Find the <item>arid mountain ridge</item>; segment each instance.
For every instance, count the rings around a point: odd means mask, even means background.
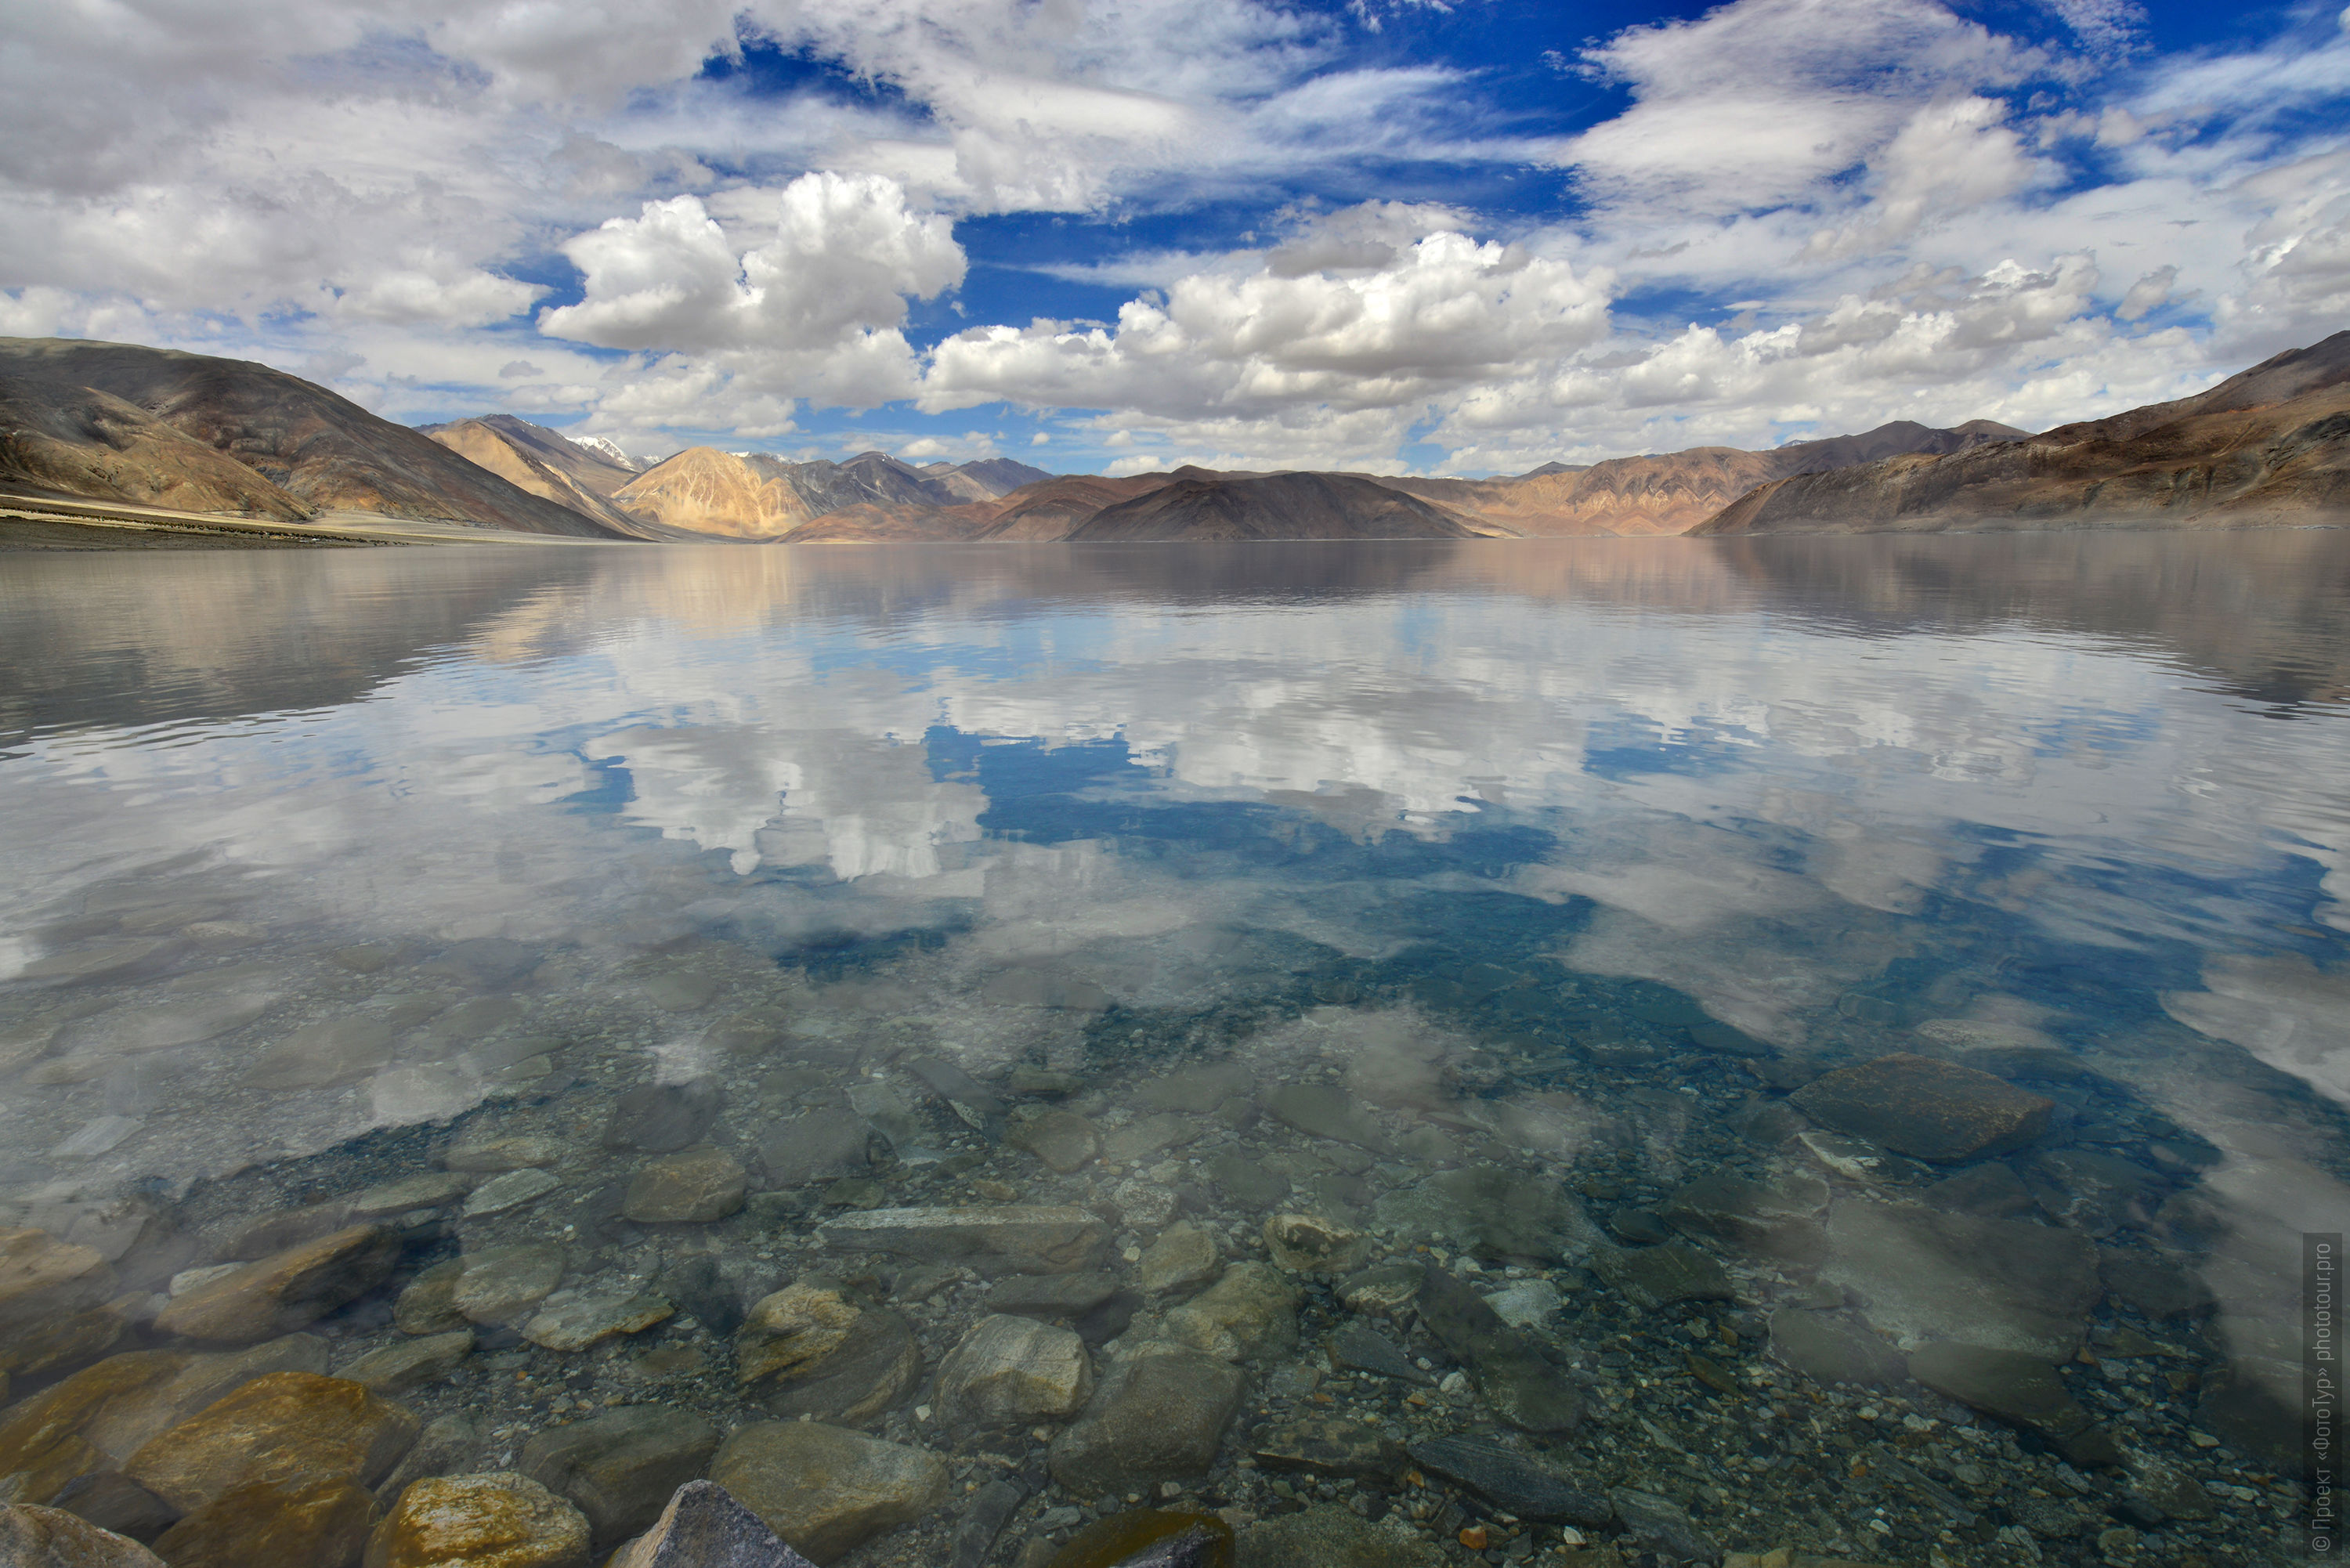
[[[1344,473],[1179,470],[1127,476],[1054,475],[1005,458],[916,466],[880,452],[813,463],[698,446],[645,466],[608,444],[498,413],[413,430],[386,421],[325,389],[259,365],[128,345],[0,337],[0,491],[296,524],[336,514],[452,521],[474,527],[589,538],[715,542],[1202,540],[1659,535],[2093,526],[2223,527],[2350,519],[2350,332],[2267,361],[2199,396],[2033,435],[1982,420],[1944,431],[1909,422],[1761,452],[1710,446],[1483,480]]]

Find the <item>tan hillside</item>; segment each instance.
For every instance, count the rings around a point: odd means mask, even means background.
[[[785,477],[760,473],[748,460],[704,445],[685,450],[634,477],[612,494],[610,502],[633,518],[709,535],[752,539],[778,539],[816,514]]]

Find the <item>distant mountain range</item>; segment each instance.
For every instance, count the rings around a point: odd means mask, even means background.
[[[2191,398],[2053,430],[2029,441],[1963,449],[1943,455],[1902,455],[1789,477],[1749,493],[1691,532],[1703,535],[2161,526],[2239,527],[2350,520],[2350,331],[2307,348],[2288,351]]]
[[[319,386],[259,365],[133,346],[73,340],[0,338],[0,492],[296,524],[352,514],[586,538],[714,542],[1130,541],[1716,535],[2081,526],[2233,526],[2350,520],[2350,332],[2271,360],[2198,397],[2035,435],[1982,420],[1943,431],[1908,421],[1762,452],[1710,446],[1486,480],[1187,469],[1128,476],[1056,475],[1006,458],[916,466],[880,452],[807,463],[698,446],[645,465],[600,438],[572,436],[502,413],[411,430],[384,421]]]

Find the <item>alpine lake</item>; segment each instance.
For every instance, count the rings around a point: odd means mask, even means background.
[[[0,1501],[59,1507],[151,1544],[174,1568],[604,1564],[706,1477],[816,1563],[861,1568],[1764,1564],[2285,1564],[2311,1550],[2302,1414],[2308,1251],[2350,1223],[2350,530],[1787,540],[1130,546],[485,547],[0,556]]]

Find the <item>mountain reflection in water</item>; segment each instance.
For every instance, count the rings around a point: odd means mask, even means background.
[[[2045,1467],[2074,1459],[2106,1498],[2168,1496],[2141,1524],[2222,1561],[2251,1561],[2271,1502],[2200,1487],[2213,1464],[2283,1463],[2303,1232],[2349,1231],[2350,532],[2238,535],[1161,546],[670,548],[8,558],[0,585],[0,1218],[109,1249],[124,1292],[157,1293],[256,1217],[437,1168],[453,1137],[547,1137],[554,1185],[511,1209],[442,1207],[387,1278],[322,1322],[356,1354],[400,1339],[382,1304],[428,1265],[515,1243],[563,1248],[562,1291],[670,1293],[689,1253],[721,1303],[578,1354],[720,1421],[759,1415],[764,1387],[644,1369],[733,1355],[725,1322],[831,1255],[816,1226],[845,1204],[1102,1203],[1111,1273],[1189,1223],[1214,1259],[1315,1266],[1259,1233],[1266,1212],[1315,1216],[1351,1270],[1393,1252],[1565,1297],[1528,1329],[1613,1423],[1589,1480],[1676,1497],[1722,1544],[2006,1562]],[[1863,1144],[1808,1082],[1893,1052],[1981,1072],[2054,1104],[2036,1137],[1921,1163]],[[1717,1499],[1627,1422],[1665,1422],[1692,1452],[1750,1419],[1643,1389],[1658,1291],[1627,1272],[1669,1234],[1693,1240],[1733,1284],[1679,1302],[1789,1461]],[[1928,1480],[1863,1494],[1883,1531],[1804,1482],[1852,1455],[1786,1432],[1826,1386],[1792,1338],[1796,1323],[1913,1357],[1880,1397],[1946,1428],[1911,1456]],[[658,1146],[619,1135],[631,1087],[696,1085],[691,1133],[741,1167],[752,1192],[716,1220],[635,1219],[618,1198]],[[2106,1359],[2069,1386],[2120,1449],[1974,1425],[1951,1345],[2060,1362],[2085,1345]],[[1908,1292],[2015,1239],[2044,1232],[2086,1286],[2000,1285],[1955,1319]],[[1373,1422],[1480,1421],[1509,1403],[1423,1306],[1409,1348],[1471,1364],[1466,1395],[1363,1397]],[[1015,1534],[1085,1491],[1066,1411],[1037,1423]],[[908,1303],[929,1368],[982,1313],[970,1278]],[[1277,1514],[1234,1428],[1190,1498]],[[1287,1351],[1243,1348],[1259,1426],[1314,1394]],[[1090,1352],[1101,1380],[1184,1322],[1171,1288]],[[1100,1141],[1077,1165],[1040,1158],[1046,1080]],[[972,1438],[914,1416],[911,1381],[873,1429],[964,1455]],[[1513,1241],[1464,1193],[1476,1187],[1555,1216]],[[1446,1518],[1436,1481],[1378,1495],[1424,1528]],[[1327,1333],[1351,1310],[1326,1290],[1295,1308]],[[921,1524],[865,1550],[929,1562]],[[171,1343],[149,1308],[115,1347]],[[858,1132],[810,1157],[803,1134],[827,1121]],[[459,1399],[471,1362],[413,1402]]]

